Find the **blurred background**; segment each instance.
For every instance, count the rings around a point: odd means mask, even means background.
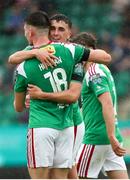
[[[28,118],[28,112],[20,113],[15,113],[13,106],[13,77],[15,66],[7,64],[8,56],[16,51],[24,49],[27,43],[23,33],[23,23],[24,19],[28,13],[33,12],[40,9],[46,11],[50,16],[56,13],[63,13],[71,19],[73,24],[73,34],[83,31],[89,31],[94,33],[98,38],[98,47],[103,48],[112,55],[112,61],[110,68],[115,80],[117,91],[119,108],[118,111],[119,119],[119,123],[124,139],[124,145],[128,151],[125,158],[129,172],[130,170],[130,0],[0,0],[0,178],[14,178],[18,179],[29,178],[26,167],[26,138]]]

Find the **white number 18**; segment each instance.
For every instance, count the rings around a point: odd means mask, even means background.
[[[45,79],[49,78],[53,91],[56,92],[62,91],[61,86],[62,84],[64,86],[64,90],[68,89],[67,88],[67,78],[65,70],[61,68],[59,68],[55,69],[53,72],[49,72],[45,74],[44,73],[44,77]],[[59,79],[58,74],[61,76],[61,79]]]

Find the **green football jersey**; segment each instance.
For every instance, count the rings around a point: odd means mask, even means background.
[[[68,89],[74,69],[76,64],[88,59],[89,53],[89,49],[85,49],[81,46],[70,44],[59,44],[54,43],[44,46],[42,46],[41,49],[50,49],[52,50],[54,55],[58,57],[58,60],[55,60],[57,66],[53,68],[49,67],[48,69],[45,69],[44,65],[34,57],[32,60],[25,61],[18,66],[17,71],[17,75],[14,89],[15,89],[16,92],[24,92],[27,90],[27,86],[28,84],[32,84],[36,85],[46,92],[57,92],[62,91]],[[54,102],[53,102],[46,100],[42,100],[32,99],[30,102],[29,126],[29,128],[46,127],[48,127],[56,129],[63,129],[68,127],[73,126],[73,105],[61,104]]]
[[[75,126],[76,126],[83,122],[83,118],[80,110],[79,104],[77,102],[73,104],[73,119],[72,117],[74,125]],[[78,81],[82,81],[82,79],[84,75],[83,64],[81,63],[79,63],[75,65],[72,76],[72,82],[73,80],[76,81],[78,75]],[[33,46],[30,46],[30,45],[26,47],[25,50],[29,50],[33,49]],[[50,46],[49,47],[50,49]]]
[[[80,110],[80,108],[78,104],[78,102],[77,102],[73,104],[73,118],[74,126],[76,126],[82,123],[83,122],[83,118],[82,114]]]
[[[74,126],[76,126],[82,123],[83,121],[83,119],[80,109],[78,102],[77,102],[73,104],[73,118]],[[81,82],[84,75],[83,64],[81,63],[77,63],[79,64],[76,64],[74,69],[72,77],[72,81],[75,81],[77,76],[78,76],[78,80],[80,81],[81,79]]]
[[[121,143],[122,139],[118,126],[117,115],[117,102],[116,91],[114,81],[110,71],[109,70],[105,65],[92,63],[89,68],[85,76],[83,82],[82,93],[83,107],[82,105],[83,118],[85,125],[85,133],[83,141],[83,143],[87,144],[91,144],[100,145],[110,144],[110,142],[107,135],[106,127],[102,112],[102,107],[97,97],[101,94],[105,93],[106,92],[110,92],[111,97],[113,102],[113,105],[115,113],[115,131],[117,139],[118,139]]]

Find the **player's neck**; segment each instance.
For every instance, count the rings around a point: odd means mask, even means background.
[[[35,47],[39,47],[50,43],[50,41],[47,36],[40,36],[42,37],[35,38],[33,41],[34,48]]]

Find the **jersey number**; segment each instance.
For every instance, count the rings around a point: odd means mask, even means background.
[[[61,85],[62,86],[64,86],[64,90],[68,89],[67,88],[67,78],[65,70],[61,68],[59,68],[55,69],[53,72],[49,72],[45,74],[44,73],[44,78],[47,79],[48,77],[51,84],[53,91],[56,92],[62,91]],[[59,77],[60,75],[60,79]]]

